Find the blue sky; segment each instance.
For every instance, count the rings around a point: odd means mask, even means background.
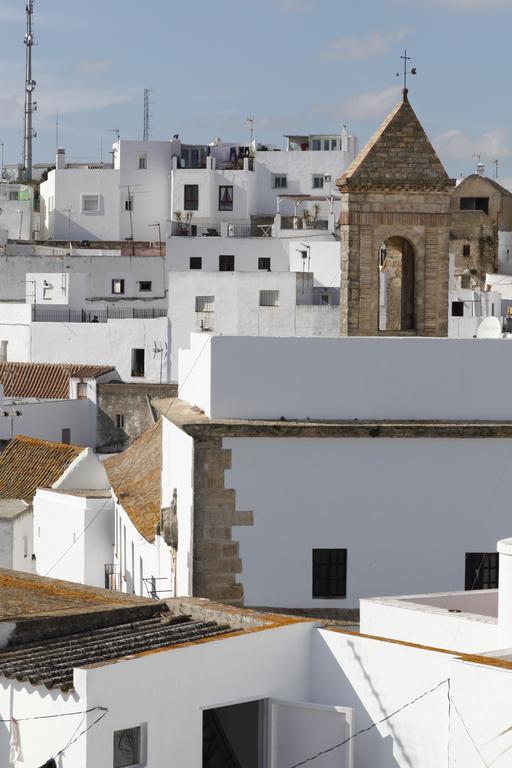
[[[123,138],[138,138],[142,131],[144,86],[152,89],[152,136],[161,140],[179,132],[185,141],[206,143],[216,136],[238,140],[248,138],[247,114],[255,115],[257,139],[281,145],[283,132],[336,132],[344,122],[364,142],[400,96],[397,73],[404,46],[409,49],[419,73],[411,84],[411,101],[452,176],[457,177],[474,169],[473,153],[481,152],[490,176],[494,172],[491,160],[500,160],[500,176],[512,176],[512,140],[510,134],[512,103],[508,95],[512,0],[260,0],[251,3],[246,0],[146,0],[145,4],[134,0],[35,0],[35,29],[38,45],[34,50],[37,97],[35,160],[52,160],[55,146],[55,111],[60,112],[60,141],[72,159],[99,159],[102,140],[106,160],[113,135],[108,130],[119,127]],[[21,159],[21,131],[24,67],[24,0],[0,0],[2,47],[0,54],[0,142],[4,142],[7,163]]]

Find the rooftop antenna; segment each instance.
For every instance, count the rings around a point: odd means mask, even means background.
[[[24,39],[24,43],[26,47],[26,68],[25,91],[24,124],[23,178],[26,182],[32,180],[33,168],[33,158],[32,154],[33,146],[33,139],[37,136],[33,129],[33,114],[37,108],[37,103],[33,100],[33,96],[36,85],[36,81],[32,77],[32,50],[34,43],[32,24],[34,0],[28,0],[26,7],[26,33]]]
[[[495,165],[495,179],[498,179],[499,171],[499,161],[500,160],[496,159],[491,162]]]
[[[395,76],[399,77],[403,76],[403,93],[404,101],[407,100],[408,90],[407,83],[407,79],[409,74],[414,76],[418,73],[416,67],[414,67],[409,70],[408,65],[412,58],[407,55],[407,49],[401,57],[404,62],[403,73],[398,72]]]
[[[149,110],[150,104],[150,89],[146,88],[144,90],[144,117],[143,140],[145,142],[149,141],[151,131],[150,128],[150,114]]]
[[[252,144],[254,137],[254,127],[256,120],[254,116],[248,116],[246,117],[246,121],[250,126],[250,143]]]

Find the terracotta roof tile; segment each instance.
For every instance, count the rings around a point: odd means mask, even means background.
[[[114,492],[120,503],[141,535],[151,543],[155,539],[155,527],[160,519],[161,437],[161,419],[151,427],[124,452],[105,460],[105,467]]]
[[[22,499],[31,503],[38,487],[51,487],[78,456],[86,449],[81,447],[51,442],[23,436],[17,436],[0,455],[0,499]]]
[[[114,370],[113,366],[65,364],[2,362],[0,366],[0,383],[4,388],[4,396],[18,398],[27,397],[43,399],[69,399],[69,378],[85,379],[90,378],[97,378]]]

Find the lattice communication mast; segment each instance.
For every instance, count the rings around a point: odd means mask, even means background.
[[[26,49],[26,68],[25,91],[24,128],[23,174],[23,178],[28,181],[32,180],[33,168],[33,139],[37,136],[33,129],[33,114],[37,108],[37,104],[33,98],[36,85],[36,81],[32,77],[32,49],[34,45],[33,26],[34,0],[28,0],[26,8],[26,31],[24,42]]]

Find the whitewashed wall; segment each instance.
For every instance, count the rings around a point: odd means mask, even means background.
[[[202,386],[211,388],[209,415],[214,418],[242,418],[265,419],[293,418],[330,419],[490,419],[507,420],[512,418],[512,407],[507,388],[493,386],[494,381],[508,381],[512,376],[512,357],[506,340],[480,340],[425,338],[243,338],[214,336],[211,343],[211,375],[202,379]],[[193,388],[198,386],[193,372],[181,391],[181,398],[193,403],[189,396]],[[196,350],[200,342],[191,337]]]
[[[25,572],[33,572],[35,568],[32,556],[34,552],[33,541],[33,511],[30,506],[27,511],[17,516],[13,521],[13,530],[12,569]]]
[[[512,466],[512,441],[501,439],[371,439],[359,438],[329,439],[294,438],[225,438],[222,445],[232,451],[231,469],[225,471],[225,486],[236,491],[236,509],[254,511],[254,526],[234,528],[233,538],[240,542],[241,576],[247,606],[357,608],[359,598],[377,595],[409,594],[464,589],[466,552],[495,552],[496,541],[510,530],[508,477]],[[312,548],[346,548],[348,552],[346,600],[320,600],[312,598]],[[476,484],[468,479],[477,474],[480,481]]]
[[[96,408],[90,400],[62,400],[18,401],[13,406],[9,400],[1,405],[8,413],[15,412],[21,412],[21,417],[13,416],[11,425],[11,418],[5,417],[0,417],[0,440],[10,440],[12,436],[20,434],[30,437],[58,442],[62,442],[62,429],[70,429],[70,442],[75,445],[94,448],[96,444]]]
[[[192,223],[213,222],[246,222],[254,212],[256,183],[255,173],[247,170],[174,169],[171,173],[171,210],[173,219],[177,219],[174,214],[178,211],[184,214],[184,185],[197,184],[199,187],[198,210],[193,212]],[[233,211],[219,210],[219,186],[233,186]]]

